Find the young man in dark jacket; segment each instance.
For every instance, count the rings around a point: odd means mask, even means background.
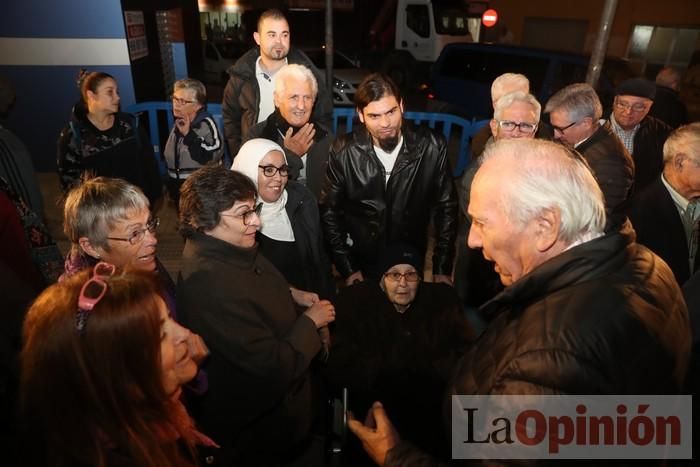
[[[230,77],[224,92],[222,107],[225,134],[231,156],[235,157],[243,141],[246,141],[249,130],[256,124],[266,119],[274,110],[273,97],[274,75],[280,68],[289,63],[301,64],[312,70],[319,85],[319,93],[312,114],[313,119],[330,128],[332,123],[333,104],[322,75],[302,51],[290,47],[290,29],[286,18],[279,10],[271,9],[262,13],[258,22],[257,30],[254,34],[254,38],[259,47],[255,47],[242,56],[228,71]]]
[[[669,267],[648,249],[635,243],[633,238],[618,231],[604,234],[605,210],[602,194],[588,167],[568,151],[550,141],[522,140],[499,141],[486,150],[484,161],[473,181],[469,212],[473,220],[469,238],[470,248],[482,248],[484,256],[493,261],[506,289],[481,309],[489,319],[488,327],[456,367],[449,395],[532,395],[583,394],[594,395],[679,394],[685,377],[691,341],[687,308]],[[381,406],[375,404],[371,413],[377,423],[375,430],[353,419],[349,425],[379,466],[431,466],[437,463],[399,439]],[[505,465],[509,462],[472,460],[468,465]],[[521,460],[518,465],[539,465],[537,460]]]
[[[365,78],[358,88],[355,99],[359,119],[365,125],[357,126],[353,132],[337,139],[329,156],[328,168],[320,199],[321,217],[326,237],[330,243],[335,266],[348,284],[364,280],[366,275],[378,277],[384,271],[377,271],[377,256],[387,244],[401,242],[412,244],[424,255],[427,248],[428,226],[432,219],[435,229],[435,245],[432,264],[435,281],[451,284],[457,225],[457,198],[447,158],[447,150],[444,137],[431,129],[404,125],[402,100],[397,86],[384,74],[372,74]]]

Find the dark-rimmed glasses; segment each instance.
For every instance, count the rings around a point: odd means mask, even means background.
[[[497,120],[499,127],[506,131],[513,131],[516,127],[522,133],[527,134],[531,134],[535,132],[538,125],[526,122],[517,123],[513,121],[503,120]]]
[[[245,226],[250,225],[251,221],[251,216],[255,215],[259,217],[264,203],[258,203],[255,207],[244,212],[239,214],[220,214],[221,216],[226,217],[241,218]]]
[[[110,263],[104,262],[99,262],[94,266],[91,278],[87,280],[81,289],[78,301],[78,308],[76,316],[76,329],[80,332],[84,331],[89,314],[106,293],[108,287],[105,280],[114,275],[117,266]]]
[[[143,228],[134,230],[128,238],[116,237],[106,237],[107,239],[112,240],[129,242],[132,245],[139,243],[144,239],[146,231],[147,231],[153,234],[155,233],[160,224],[160,220],[158,217],[154,217],[145,224],[147,225]]]
[[[642,103],[629,104],[615,99],[614,105],[619,109],[623,111],[640,112],[646,110],[647,106],[646,104]]]
[[[572,127],[580,122],[581,121],[575,121],[563,127],[560,127],[550,123],[550,126],[554,129],[552,130],[558,131],[563,134],[565,131]]]
[[[394,282],[399,282],[403,278],[408,282],[416,282],[420,279],[419,272],[415,271],[410,271],[402,273],[395,271],[388,271],[383,275],[388,278]]]
[[[187,104],[193,104],[197,102],[198,101],[193,101],[180,98],[174,95],[171,95],[170,98],[173,104],[174,105],[183,106]]]
[[[273,166],[275,165],[257,166],[263,170],[263,174],[267,177],[273,177],[278,171],[282,177],[287,177],[289,173],[289,166],[285,164],[279,167]]]

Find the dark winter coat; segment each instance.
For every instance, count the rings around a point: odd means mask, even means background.
[[[471,350],[458,364],[450,394],[474,395],[561,394],[679,394],[686,371],[691,343],[687,310],[679,288],[669,268],[651,251],[619,233],[613,233],[574,247],[542,264],[507,288],[481,309],[491,321]],[[389,452],[385,467],[428,466],[437,464],[403,443]],[[504,465],[496,460],[487,465]],[[535,460],[522,465],[537,465]]]
[[[194,233],[186,242],[183,254],[183,262],[177,285],[178,311],[184,324],[203,338],[211,352],[204,366],[209,378],[209,392],[202,398],[200,409],[195,412],[200,429],[222,446],[215,458],[216,465],[247,465],[255,460],[260,465],[273,465],[296,444],[307,438],[313,419],[309,367],[311,361],[322,346],[314,323],[310,318],[297,314],[286,280],[256,248],[243,249],[202,233]]]
[[[162,193],[162,185],[157,162],[150,141],[142,127],[138,126],[133,115],[119,112],[115,114],[114,125],[110,129],[103,131],[96,128],[88,119],[84,106],[77,104],[73,110],[72,123],[65,127],[59,136],[58,145],[58,170],[64,193],[79,184],[83,172],[90,171],[97,176],[121,178],[139,187],[149,199],[152,206]]]
[[[317,201],[320,197],[322,184],[326,173],[330,148],[333,141],[333,137],[329,130],[321,124],[311,121],[314,125],[315,132],[314,141],[307,154],[306,165],[306,185],[313,194]],[[259,123],[252,128],[244,141],[255,138],[264,138],[275,142],[284,149],[287,163],[290,167],[290,180],[296,180],[303,165],[300,155],[296,154],[284,146],[284,135],[290,126],[277,110],[265,121]]]
[[[329,165],[319,204],[324,231],[333,253],[333,261],[340,274],[346,277],[355,272],[372,266],[381,250],[390,243],[409,243],[424,254],[427,247],[428,226],[432,220],[435,227],[435,247],[432,261],[434,274],[451,274],[454,256],[457,227],[457,198],[448,161],[444,137],[429,128],[404,126],[402,130],[403,143],[390,177],[386,183],[385,169],[375,153],[371,138],[365,127],[361,125],[348,134],[337,138],[329,157]],[[352,246],[348,246],[348,235],[352,241]]]

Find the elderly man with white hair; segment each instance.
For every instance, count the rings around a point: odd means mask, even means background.
[[[290,168],[289,175],[290,179],[302,183],[313,193],[316,199],[320,197],[321,185],[325,175],[330,147],[334,139],[330,130],[317,121],[311,120],[313,107],[318,93],[318,83],[312,71],[303,65],[290,64],[283,67],[274,75],[274,97],[275,111],[264,121],[259,123],[250,129],[247,139],[264,138],[275,142],[284,148],[286,159]]]
[[[492,261],[506,289],[481,309],[489,318],[489,326],[456,367],[450,393],[464,395],[527,395],[578,394],[602,395],[641,394],[678,394],[685,375],[691,345],[687,309],[669,267],[648,249],[636,243],[632,237],[618,231],[604,234],[605,210],[602,193],[585,162],[577,154],[555,143],[537,140],[519,141],[499,141],[487,149],[473,184],[469,212],[473,220],[469,238],[470,247],[481,248],[485,257]],[[368,415],[368,427],[353,419],[349,424],[375,462],[384,466],[429,466],[435,463],[398,438],[381,404],[375,404]],[[523,465],[537,465],[535,460]]]

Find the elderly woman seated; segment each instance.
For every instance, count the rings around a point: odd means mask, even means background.
[[[299,456],[307,453],[314,416],[309,365],[322,346],[318,330],[332,321],[335,315],[333,305],[314,294],[291,289],[287,280],[259,251],[256,238],[260,223],[260,204],[256,204],[257,194],[254,184],[246,175],[217,166],[205,166],[194,173],[184,182],[180,195],[180,225],[186,240],[181,271],[178,277],[178,310],[189,327],[202,335],[212,350],[206,368],[210,383],[208,394],[203,400],[198,420],[204,430],[221,444],[221,450],[214,460],[219,465],[284,465],[294,459],[301,465],[321,465],[315,461],[299,460]],[[297,313],[294,301],[307,310]]]
[[[442,432],[441,409],[442,400],[451,368],[473,338],[472,331],[462,314],[457,295],[453,288],[444,284],[421,281],[422,257],[410,245],[391,245],[382,254],[380,261],[383,274],[378,282],[368,281],[356,284],[342,290],[336,303],[337,318],[331,329],[332,346],[326,372],[330,385],[337,391],[344,387],[348,389],[349,408],[359,417],[363,417],[374,401],[381,401],[403,437],[440,457],[449,457],[449,438]],[[354,439],[350,438],[346,453],[350,465],[373,465]]]
[[[289,169],[284,151],[277,143],[264,139],[258,138],[247,141],[242,147],[233,162],[232,169],[247,175],[254,183],[258,191],[258,200],[262,205],[260,215],[261,227],[257,235],[261,251],[277,268],[293,286],[299,289],[314,292],[326,299],[335,297],[335,292],[330,263],[323,243],[318,205],[311,191],[299,182],[288,180]]]
[[[156,231],[160,220],[149,211],[149,201],[139,188],[121,179],[101,177],[86,180],[68,193],[64,206],[64,232],[73,244],[65,262],[65,272],[58,281],[64,280],[82,270],[93,267],[100,261],[105,261],[121,269],[129,268],[147,271],[153,274],[159,283],[159,290],[168,308],[170,316],[177,320],[175,293],[175,285],[156,255],[157,242]],[[188,351],[198,364],[207,356],[208,350],[200,337],[192,333],[188,338]],[[207,384],[205,375],[201,373],[187,388],[196,393],[205,392]]]
[[[183,372],[194,376],[196,366],[187,353],[188,330],[173,321],[158,291],[158,285],[152,274],[142,271],[119,272],[113,264],[101,262],[45,290],[29,309],[24,325],[24,339],[22,352],[21,417],[27,449],[23,450],[22,465],[183,466],[194,466],[196,445],[215,447],[215,443],[196,430],[179,398]]]

